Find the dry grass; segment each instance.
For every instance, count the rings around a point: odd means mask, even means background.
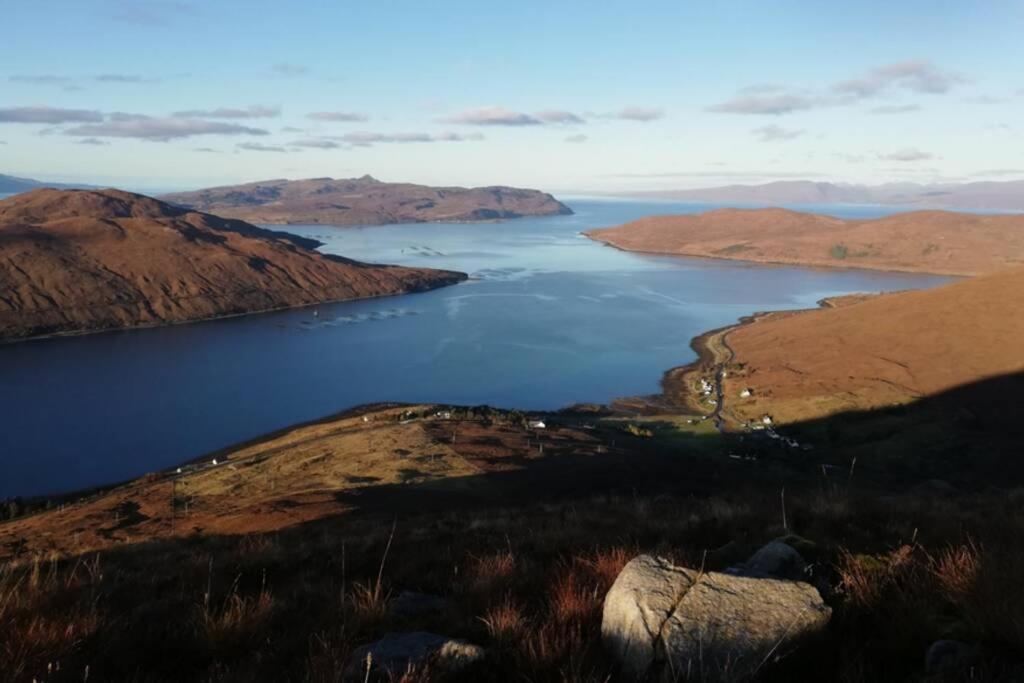
[[[761,496],[740,493],[735,498],[603,497],[566,503],[443,513],[394,520],[368,516],[270,534],[235,537],[195,537],[122,548],[82,557],[45,557],[0,567],[0,680],[82,681],[88,666],[91,681],[341,681],[354,649],[391,631],[428,630],[485,645],[489,657],[461,680],[532,681],[615,681],[616,669],[600,647],[602,599],[623,565],[638,552],[664,553],[692,566],[720,569],[730,561],[724,546],[742,557],[781,532],[777,493]],[[761,671],[766,680],[884,681],[920,677],[925,649],[936,638],[954,637],[981,644],[992,662],[1024,648],[1024,591],[1020,587],[1024,558],[1018,539],[1024,527],[1020,516],[1006,513],[1006,496],[963,498],[954,504],[925,497],[882,501],[845,496],[832,501],[787,490],[789,526],[807,540],[835,615],[826,640]],[[445,596],[451,606],[441,614],[396,617],[387,610],[390,597],[405,589]],[[438,672],[421,668],[397,674],[392,680],[434,680]],[[997,680],[1006,667],[992,666],[988,680]]]

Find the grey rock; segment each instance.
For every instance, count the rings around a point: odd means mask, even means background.
[[[975,647],[961,641],[947,639],[935,641],[928,649],[925,659],[925,666],[927,674],[938,674],[954,672],[971,666],[977,656],[977,651]]]
[[[602,625],[602,637],[606,648],[620,663],[626,679],[674,680],[690,676],[703,680],[715,680],[721,677],[740,678],[751,674],[774,654],[783,654],[801,638],[821,630],[828,622],[832,613],[814,587],[804,582],[696,571],[675,566],[663,559],[642,555],[627,564],[606,596]]]
[[[667,560],[647,555],[640,555],[629,562],[622,570],[605,598],[602,621],[602,639],[605,646],[621,665],[623,674],[632,678],[641,678],[654,664],[660,630],[675,609],[680,599],[691,588],[699,572],[674,566]]]
[[[779,540],[770,542],[757,551],[744,565],[745,573],[754,576],[761,576],[795,580],[805,579],[807,565],[800,553],[789,545]]]
[[[406,633],[389,633],[376,642],[357,648],[353,653],[347,668],[349,675],[362,673],[369,669],[374,672],[394,675],[404,673],[409,667],[430,663],[445,672],[455,672],[482,660],[485,655],[484,649],[471,643],[428,632],[410,632]]]

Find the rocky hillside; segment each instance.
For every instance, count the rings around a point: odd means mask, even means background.
[[[625,250],[777,263],[962,275],[976,275],[1024,263],[1024,215],[981,215],[940,211],[917,211],[873,219],[849,220],[776,208],[764,209],[721,209],[699,214],[648,217],[616,227],[587,232],[590,237]]]
[[[498,186],[477,188],[433,187],[404,183],[385,183],[368,176],[355,179],[341,179],[273,180],[166,195],[162,198],[178,205],[257,223],[355,225],[423,222],[460,222],[508,219],[530,216],[572,214],[571,210],[548,194],[539,191]]]
[[[325,302],[417,291],[454,283],[466,278],[463,274],[445,271],[365,264],[315,251],[318,242],[178,207],[147,197],[120,191],[37,190],[0,201],[0,338],[24,338],[40,335],[181,322]]]

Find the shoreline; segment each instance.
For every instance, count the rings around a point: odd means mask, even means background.
[[[631,249],[591,234],[592,230],[579,233],[596,242],[626,253],[654,256],[669,256],[743,263],[761,266],[793,267],[810,269],[817,268],[834,271],[838,270],[861,271],[944,277],[967,278],[979,276],[983,273],[946,272],[939,272],[928,270],[905,269],[850,265],[833,265],[825,263],[816,263],[800,261],[779,261],[767,259],[762,260],[731,257],[724,255],[715,256],[695,253],[668,251],[658,251]]]
[[[434,290],[457,285],[472,280],[469,274],[450,271],[461,277],[439,284],[435,287],[426,287],[375,295],[328,300],[300,305],[277,307],[184,320],[154,323],[143,323],[135,325],[97,329],[71,330],[54,332],[24,337],[0,337],[0,347],[13,344],[59,338],[71,338],[92,335],[154,329],[201,323],[205,323],[256,315],[293,310],[299,310],[317,306],[362,301],[429,292]]]

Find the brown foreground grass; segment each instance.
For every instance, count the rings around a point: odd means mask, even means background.
[[[786,529],[778,496],[739,490],[726,497],[658,496],[598,496],[560,502],[395,516],[376,514],[340,517],[273,532],[231,536],[195,535],[117,547],[89,554],[24,557],[0,565],[0,679],[12,681],[341,681],[353,649],[390,631],[426,629],[485,645],[487,660],[463,674],[461,680],[532,681],[616,681],[616,669],[599,644],[602,599],[621,567],[638,552],[658,552],[693,567],[719,569],[741,560],[769,538],[798,533],[818,583],[836,612],[824,640],[772,665],[764,673],[765,680],[931,680],[923,674],[924,652],[935,638],[956,638],[981,645],[970,680],[1019,680],[1022,671],[1013,659],[1024,651],[1024,548],[1024,491],[945,498],[925,493],[882,498],[833,489],[786,493]],[[430,617],[402,618],[389,615],[386,602],[403,589],[434,593],[448,598],[448,610]],[[439,679],[435,672],[419,669],[394,678],[406,681]]]

